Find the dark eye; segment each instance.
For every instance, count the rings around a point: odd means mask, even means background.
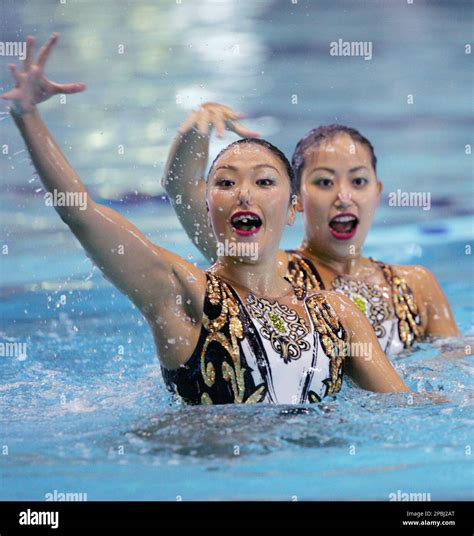
[[[361,187],[359,186],[364,186],[369,183],[368,179],[367,179],[363,177],[357,177],[352,180],[352,183],[356,186]]]
[[[230,187],[234,185],[235,183],[234,181],[230,179],[223,178],[221,179],[217,179],[216,182],[216,186],[223,187]]]
[[[257,180],[257,184],[260,186],[272,186],[276,183],[275,179],[269,178],[265,178]]]
[[[314,184],[323,188],[329,188],[331,187],[333,183],[332,179],[328,178],[318,178],[314,180]]]

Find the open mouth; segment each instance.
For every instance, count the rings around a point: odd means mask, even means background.
[[[259,215],[253,212],[249,211],[239,211],[234,213],[230,220],[230,222],[237,235],[242,236],[249,236],[258,233],[263,223]]]
[[[336,238],[340,240],[346,240],[352,238],[356,234],[359,221],[357,217],[353,214],[349,213],[339,214],[330,220],[329,224],[329,228],[332,235]]]

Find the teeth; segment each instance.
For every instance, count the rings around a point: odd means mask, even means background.
[[[258,220],[259,219],[255,216],[249,215],[241,215],[231,219],[234,222],[241,222],[245,224],[249,222],[257,222]]]
[[[340,216],[335,218],[331,221],[342,223],[344,223],[354,221],[357,219],[353,216]]]

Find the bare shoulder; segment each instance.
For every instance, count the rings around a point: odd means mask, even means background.
[[[429,286],[436,282],[436,278],[430,270],[424,266],[420,265],[390,265],[394,274],[404,278],[410,286],[417,288],[421,288]]]
[[[156,286],[156,298],[145,315],[152,331],[161,364],[167,369],[176,369],[187,361],[195,348],[200,335],[207,285],[205,272],[171,252],[168,257],[170,268],[165,274],[161,273],[160,279],[153,282]]]
[[[277,262],[287,266],[290,258],[289,254],[287,251],[279,249],[277,253]]]
[[[447,298],[439,282],[436,277],[428,268],[418,265],[404,265],[400,266],[394,266],[394,273],[404,278],[414,295],[417,304],[421,319],[422,331],[426,334],[439,337],[457,336],[459,332],[451,309]]]

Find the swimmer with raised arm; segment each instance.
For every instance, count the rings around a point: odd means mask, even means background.
[[[58,93],[83,91],[84,84],[55,84],[44,76],[44,65],[59,35],[54,33],[39,53],[38,61],[33,63],[34,38],[28,37],[26,58],[21,72],[10,66],[17,86],[1,96],[12,102],[11,113],[46,190],[87,195],[87,207],[55,206],[58,213],[105,276],[138,307],[152,330],[165,381],[169,389],[191,404],[251,403],[262,402],[278,404],[317,402],[340,391],[344,372],[350,375],[361,388],[378,392],[405,392],[409,390],[382,351],[365,315],[345,296],[327,291],[308,292],[303,299],[296,299],[294,287],[279,273],[277,259],[280,238],[285,226],[293,221],[296,215],[293,171],[285,156],[274,146],[262,140],[241,140],[223,150],[212,165],[206,185],[205,199],[212,228],[218,237],[241,244],[252,242],[259,252],[256,259],[243,256],[220,256],[206,273],[173,253],[150,242],[143,233],[117,212],[94,201],[56,143],[37,110],[37,104]],[[246,214],[256,220],[255,230],[247,234],[241,217]],[[351,348],[371,348],[371,356],[351,354]]]
[[[297,208],[303,214],[305,234],[303,241],[298,250],[278,251],[279,270],[295,287],[297,295],[301,298],[316,289],[329,289],[345,295],[365,313],[373,328],[384,351],[391,355],[410,348],[415,341],[431,337],[451,337],[459,333],[448,302],[434,275],[425,267],[392,265],[362,256],[362,249],[381,195],[382,183],[377,176],[376,167],[377,160],[372,144],[356,130],[338,124],[312,130],[298,142],[292,161],[295,174],[298,199]],[[216,238],[208,227],[203,176],[207,164],[210,132],[214,128],[220,138],[226,129],[243,136],[249,135],[247,130],[238,120],[241,116],[226,106],[216,103],[207,103],[192,113],[180,128],[169,155],[162,183],[188,235],[207,258],[213,260],[216,254]]]

